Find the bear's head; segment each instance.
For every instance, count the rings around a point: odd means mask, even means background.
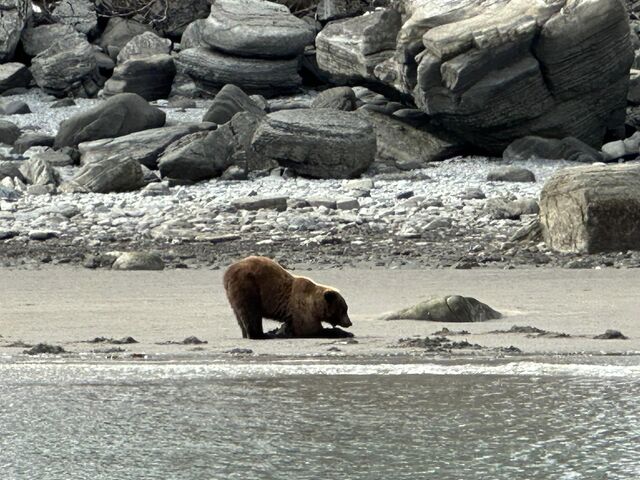
[[[325,308],[325,313],[323,321],[330,324],[334,327],[337,325],[343,327],[350,327],[352,324],[347,312],[348,308],[346,302],[340,293],[335,290],[328,289],[324,292]]]

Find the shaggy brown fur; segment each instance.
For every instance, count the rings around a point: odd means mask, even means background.
[[[319,336],[323,331],[322,322],[347,327],[352,325],[347,313],[347,304],[339,292],[331,287],[319,285],[307,278],[293,275],[269,258],[253,256],[244,259],[230,266],[225,273],[223,280],[227,296],[242,331],[243,338],[258,339],[266,338],[262,323],[263,318],[284,322],[290,329],[294,337],[308,337]]]

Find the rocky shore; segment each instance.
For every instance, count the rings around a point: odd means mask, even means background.
[[[149,10],[143,15],[109,15],[110,1],[68,0],[36,7],[23,0],[8,0],[1,26],[11,34],[0,46],[0,194],[0,265],[33,269],[44,264],[71,264],[94,268],[220,268],[247,254],[264,254],[291,266],[394,268],[431,267],[460,269],[535,266],[586,268],[640,266],[640,195],[640,135],[636,131],[635,72],[628,73],[640,48],[633,5],[624,6],[617,0],[579,1],[569,10],[563,0],[539,7],[515,0],[501,0],[493,5],[411,2],[369,4],[328,0],[303,8],[256,0],[217,0],[211,3],[167,2],[164,14]],[[146,257],[117,261],[121,252],[142,252]]]

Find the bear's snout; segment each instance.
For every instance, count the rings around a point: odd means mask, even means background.
[[[343,317],[342,315],[339,325],[343,327],[348,327],[352,326],[352,323],[348,315],[344,315]]]

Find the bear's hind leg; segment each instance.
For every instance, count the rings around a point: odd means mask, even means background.
[[[227,284],[227,293],[237,320],[242,332],[243,338],[256,339],[262,339],[267,338],[264,333],[262,323],[262,310],[260,296],[259,292],[255,286],[245,282],[244,285],[240,285],[232,283]]]

